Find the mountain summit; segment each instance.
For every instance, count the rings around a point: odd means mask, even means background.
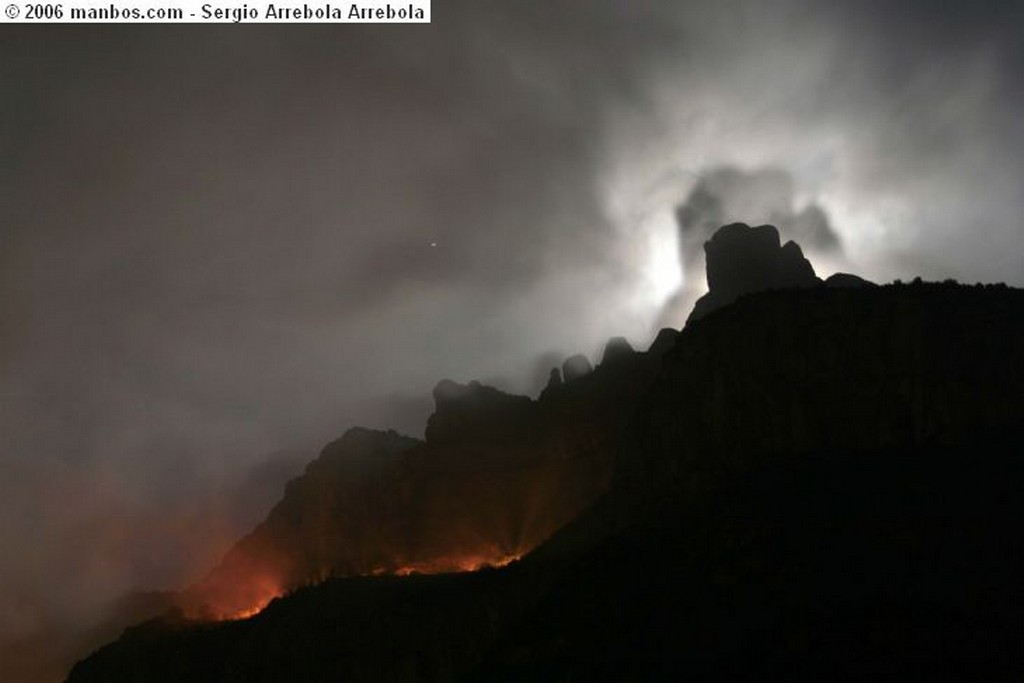
[[[257,530],[240,542],[204,584],[210,599],[239,587],[262,585],[252,558],[273,558],[278,597],[252,617],[214,621],[173,614],[139,625],[74,667],[68,681],[349,681],[765,679],[877,678],[898,676],[923,662],[967,679],[1012,680],[1023,676],[1024,549],[1014,542],[1024,518],[1020,454],[1024,448],[1024,292],[999,286],[918,283],[877,287],[847,276],[823,286],[795,243],[780,244],[773,227],[723,227],[707,244],[710,295],[682,332],[664,331],[648,352],[633,352],[624,341],[612,341],[598,367],[551,382],[538,401],[478,385],[441,382],[425,443],[388,432],[354,430],[324,450]]]
[[[720,227],[704,245],[706,260],[706,274],[709,291],[697,301],[688,321],[700,319],[712,311],[732,303],[741,296],[761,291],[815,286],[821,283],[809,261],[805,258],[799,245],[792,241],[781,244],[778,230],[772,225],[750,227],[742,222]]]

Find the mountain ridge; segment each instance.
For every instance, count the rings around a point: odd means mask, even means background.
[[[1013,617],[1024,605],[1015,577],[1024,569],[1024,551],[1005,544],[1024,517],[1016,492],[1024,481],[1014,458],[1024,444],[1024,291],[998,286],[918,283],[877,287],[845,278],[841,285],[740,293],[734,300],[657,339],[648,353],[628,353],[621,345],[592,372],[551,384],[537,401],[504,398],[479,386],[444,385],[459,396],[483,395],[483,409],[458,404],[399,460],[418,450],[424,465],[410,481],[453,480],[459,465],[535,459],[550,476],[540,498],[559,511],[535,538],[536,550],[502,568],[455,574],[343,578],[335,573],[316,586],[294,588],[250,619],[216,624],[169,616],[135,628],[75,666],[68,680],[282,680],[283,670],[307,680],[489,680],[600,675],[628,678],[689,674],[713,678],[819,675],[842,662],[858,677],[873,671],[899,672],[922,662],[973,662],[967,673],[1008,676],[1024,672],[1015,644],[1023,634]],[[495,529],[523,528],[523,483],[493,508],[465,493]],[[557,485],[584,482],[582,496]],[[481,480],[470,477],[465,491],[479,492]],[[439,524],[452,521],[443,515],[425,516]]]

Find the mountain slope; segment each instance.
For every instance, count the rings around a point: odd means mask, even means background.
[[[637,401],[652,380],[658,364],[657,353],[635,353],[622,341],[611,345],[598,369],[550,385],[538,402],[473,382],[465,386],[445,380],[433,391],[437,407],[427,426],[425,442],[388,432],[355,428],[326,447],[301,476],[288,484],[284,497],[253,532],[236,544],[204,580],[186,590],[177,602],[189,616],[205,618],[236,618],[257,611],[278,595],[332,577],[460,571],[504,564],[525,554],[583,511],[606,490],[611,477],[617,438]]]
[[[859,678],[906,675],[927,664],[971,680],[1022,676],[1024,546],[1016,541],[1024,515],[1024,467],[1024,292],[1003,287],[923,284],[871,287],[854,277],[793,289],[746,294],[690,323],[681,333],[664,333],[647,354],[631,353],[615,342],[596,371],[565,372],[569,382],[554,381],[536,402],[477,385],[440,384],[425,443],[365,430],[349,432],[295,483],[269,518],[210,575],[235,587],[254,574],[229,574],[234,564],[268,547],[290,559],[287,590],[325,575],[334,577],[279,598],[251,619],[216,623],[170,616],[136,627],[74,667],[69,681],[577,680],[581,678]],[[342,578],[353,573],[470,568],[442,564],[476,547],[506,559],[541,545],[507,567],[455,574]],[[373,466],[341,454],[362,443]],[[335,482],[323,473],[349,466],[358,471]],[[366,476],[369,489],[348,486]]]
[[[618,468],[614,485],[598,506],[562,531],[530,558],[505,569],[448,576],[334,580],[278,601],[252,620],[216,625],[164,620],[134,630],[78,665],[69,680],[280,680],[281,670],[300,671],[305,680],[393,680],[512,679],[543,674],[566,680],[585,673],[617,672],[623,677],[691,672],[717,677],[835,672],[897,671],[924,662],[954,662],[981,676],[1024,672],[1015,645],[1024,634],[1015,616],[1024,605],[1018,580],[1024,556],[1015,539],[1024,514],[1017,492],[1024,483],[1020,467],[1024,293],[1010,289],[931,286],[766,293],[743,299],[683,331],[617,442]],[[165,662],[157,672],[146,662]]]

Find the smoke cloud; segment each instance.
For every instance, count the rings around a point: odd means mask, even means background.
[[[0,552],[0,637],[8,641],[95,619],[103,604],[130,589],[177,586],[194,579],[272,504],[278,486],[329,440],[355,423],[421,434],[436,381],[495,378],[506,390],[535,391],[549,362],[582,351],[594,359],[608,337],[622,335],[644,348],[664,319],[680,325],[687,312],[665,313],[670,298],[693,283],[693,247],[715,214],[702,211],[680,235],[676,211],[715,196],[726,213],[753,211],[751,192],[802,241],[820,274],[849,269],[879,281],[916,275],[1024,284],[1024,160],[1022,3],[835,2],[504,2],[435,0],[432,25],[304,28],[22,27],[0,40],[0,86],[8,104],[0,121],[0,472]]]

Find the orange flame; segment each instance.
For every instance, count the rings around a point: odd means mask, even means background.
[[[203,610],[195,617],[220,621],[235,621],[248,619],[262,612],[273,600],[287,592],[279,578],[261,573],[234,584],[228,594],[220,594],[219,599],[204,603]],[[504,554],[499,552],[490,555],[479,554],[442,557],[394,566],[379,566],[367,573],[373,576],[389,575],[404,576],[423,574],[462,573],[506,566],[520,559],[521,553]]]
[[[204,617],[219,621],[231,621],[247,619],[261,612],[271,601],[285,593],[278,578],[266,575],[260,575],[245,580],[244,589],[240,589],[229,596],[222,596],[212,604],[207,603],[204,607]]]
[[[498,568],[506,566],[520,559],[521,554],[512,554],[493,556],[476,555],[455,557],[445,557],[427,561],[415,562],[398,567],[389,572],[375,569],[374,574],[391,573],[398,576],[407,576],[415,574],[431,574],[472,572],[490,568]]]

